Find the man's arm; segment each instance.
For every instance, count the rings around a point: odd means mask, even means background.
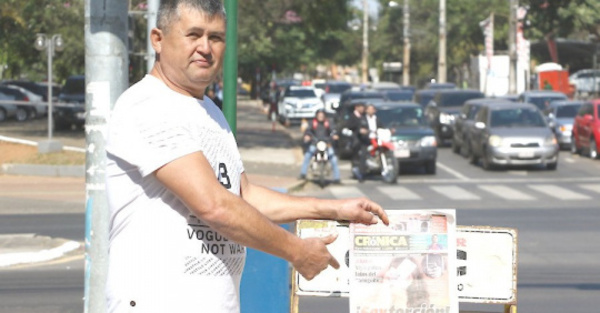
[[[304,197],[297,197],[284,194],[250,183],[245,173],[242,176],[241,186],[243,198],[259,210],[272,221],[276,223],[285,223],[301,219],[318,219],[348,221],[357,223],[370,224],[376,224],[380,218],[387,225],[389,221],[386,213],[379,205],[365,198],[360,198],[340,200],[329,200]]]
[[[217,181],[213,170],[204,156],[201,152],[196,152],[177,159],[159,168],[155,173],[157,179],[179,198],[195,216],[202,220],[222,235],[240,244],[266,252],[282,258],[290,262],[306,279],[311,279],[330,265],[338,269],[339,265],[327,250],[326,245],[334,241],[336,236],[331,236],[321,239],[314,238],[308,239],[301,239],[274,224],[251,205],[243,199],[228,191]]]

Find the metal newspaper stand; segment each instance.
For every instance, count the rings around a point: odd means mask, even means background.
[[[504,305],[504,313],[517,313],[517,260],[518,254],[517,245],[518,233],[516,229],[485,226],[456,226],[456,248],[457,262],[456,279],[459,303],[498,304]],[[294,232],[301,237],[312,237],[334,233],[338,233],[338,239],[328,247],[333,256],[339,261],[341,266],[339,270],[335,270],[330,267],[310,282],[306,280],[293,269],[291,278],[292,288],[290,306],[290,313],[298,313],[299,296],[342,297],[349,297],[349,280],[350,271],[348,259],[350,244],[350,237],[348,224],[326,221],[300,220],[294,226]],[[474,313],[476,312],[459,311],[463,313]]]

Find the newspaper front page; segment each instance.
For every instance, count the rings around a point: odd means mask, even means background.
[[[351,249],[350,254],[350,313],[458,313],[458,299],[456,289],[456,261],[455,210],[387,210],[391,224],[387,227],[381,223],[369,226],[358,224],[350,224]]]

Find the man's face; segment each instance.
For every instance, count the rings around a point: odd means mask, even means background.
[[[323,122],[325,121],[325,117],[326,117],[324,112],[320,111],[317,115],[316,117],[318,122]]]
[[[356,104],[355,109],[358,113],[363,114],[365,112],[365,108],[364,105],[357,105]]]
[[[162,38],[155,46],[159,55],[160,68],[165,77],[173,87],[194,95],[201,91],[215,79],[221,68],[225,49],[225,22],[222,16],[216,15],[211,18],[199,11],[180,5],[179,10],[179,19],[173,22],[167,31],[160,31]]]
[[[376,112],[376,111],[375,107],[371,106],[370,106],[366,109],[366,113],[370,116],[373,116]]]

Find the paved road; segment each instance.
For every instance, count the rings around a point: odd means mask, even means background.
[[[518,286],[519,312],[596,312],[600,304],[598,297],[600,290],[600,245],[596,238],[600,236],[600,206],[600,162],[571,155],[567,152],[561,153],[559,168],[555,172],[538,169],[516,169],[487,172],[445,149],[439,149],[438,175],[431,176],[415,172],[401,175],[397,185],[384,185],[375,179],[362,184],[348,183],[342,186],[331,186],[323,190],[313,189],[309,194],[327,198],[337,198],[366,195],[377,201],[387,209],[440,208],[457,208],[457,220],[459,225],[485,225],[511,227],[519,229],[519,269]],[[303,298],[300,302],[300,312],[322,313],[345,313],[348,309],[347,299],[329,299]],[[501,311],[501,306],[461,305],[461,309]],[[349,175],[346,164],[345,174]]]

